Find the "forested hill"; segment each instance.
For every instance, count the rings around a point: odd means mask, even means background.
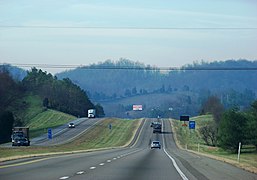
[[[14,80],[16,80],[21,81],[27,74],[26,70],[23,69],[18,67],[7,64],[3,64],[5,65],[0,65],[0,72],[8,71]]]
[[[14,80],[11,74],[5,67],[4,69],[0,69],[0,125],[1,123],[1,114],[5,112],[10,112],[16,115],[16,119],[13,120],[23,119],[21,120],[24,121],[24,117],[17,117],[24,113],[28,107],[29,103],[27,101],[28,97],[36,97],[41,100],[40,106],[43,110],[47,110],[48,108],[60,111],[71,115],[83,117],[87,116],[87,110],[93,108],[97,109],[97,112],[99,116],[105,115],[102,108],[99,104],[94,105],[87,96],[86,92],[76,85],[70,80],[66,78],[62,80],[58,80],[56,76],[38,69],[34,68],[27,72],[27,74],[23,80],[21,81]]]
[[[218,61],[210,63],[203,62],[181,67],[186,70],[177,70],[169,71],[156,68],[140,63],[124,59],[117,62],[107,61],[86,67],[81,67],[74,70],[64,72],[57,74],[57,78],[70,78],[75,83],[88,92],[90,97],[95,100],[114,99],[141,94],[154,93],[168,93],[182,91],[191,91],[200,93],[207,92],[210,94],[227,94],[232,92],[248,93],[252,94],[256,93],[257,87],[256,79],[257,75],[257,70],[250,70],[249,68],[257,67],[257,61],[237,60]],[[244,70],[239,70],[236,68],[244,68]]]

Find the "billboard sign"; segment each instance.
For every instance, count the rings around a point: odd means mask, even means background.
[[[142,111],[143,110],[142,105],[133,105],[133,111]]]

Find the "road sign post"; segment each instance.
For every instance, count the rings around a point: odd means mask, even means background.
[[[195,129],[195,121],[189,121],[189,129]]]
[[[239,142],[238,155],[238,164],[240,161],[240,156],[241,146],[241,142]]]
[[[52,139],[52,129],[50,127],[48,130],[48,139]]]
[[[185,121],[183,122],[185,123],[181,125],[187,127],[187,124],[185,122],[188,121],[189,121],[189,116],[187,115],[181,115],[180,117],[180,121]]]

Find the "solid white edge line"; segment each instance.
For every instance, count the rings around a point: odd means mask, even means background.
[[[173,165],[182,178],[184,180],[188,180],[188,179],[180,169],[177,164],[175,160],[168,154],[165,148],[163,149],[165,153],[172,161]]]
[[[173,156],[169,155],[165,148],[165,143],[163,134],[162,135],[163,145],[163,149],[165,153],[171,160],[173,164],[173,165],[183,180],[188,180],[188,179],[178,166],[176,162],[172,157]],[[163,121],[162,124],[162,133],[163,131],[163,129],[164,125],[163,127]]]

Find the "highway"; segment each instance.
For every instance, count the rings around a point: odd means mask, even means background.
[[[29,141],[31,141],[30,145],[33,146],[49,146],[60,145],[71,141],[89,129],[89,128],[103,120],[102,118],[95,118],[91,119],[87,118],[79,118],[72,121],[75,125],[75,128],[68,128],[68,124],[63,125],[52,129],[52,139],[50,139],[48,138],[48,134],[46,133],[38,137],[34,138]],[[12,146],[11,142],[3,144],[1,144],[0,147],[12,147]],[[17,147],[13,147],[14,148],[16,148]]]
[[[48,139],[48,138],[47,134],[41,136],[37,138],[32,139],[31,141],[31,145],[38,146],[50,146],[63,144],[73,140],[73,139],[77,137],[84,132],[97,123],[103,119],[99,118],[94,118],[90,119],[86,118],[80,118],[70,122],[72,122],[75,124],[75,128],[68,128],[68,124],[61,126],[52,130],[52,139]]]
[[[247,179],[257,179],[257,175],[243,170],[228,164],[208,158],[200,156],[178,149],[175,144],[169,121],[162,120],[163,126],[163,132],[160,134],[153,134],[150,125],[152,119],[147,119],[142,126],[134,145],[127,148],[122,148],[109,150],[75,154],[33,158],[20,160],[10,161],[0,163],[0,180],[9,180],[16,179],[23,180],[31,179],[54,180],[63,179],[80,180],[84,179],[95,180],[147,180],[156,179],[160,180],[197,179],[211,179],[215,180],[220,179],[232,180]],[[160,140],[162,145],[162,149],[150,149],[150,140]]]

